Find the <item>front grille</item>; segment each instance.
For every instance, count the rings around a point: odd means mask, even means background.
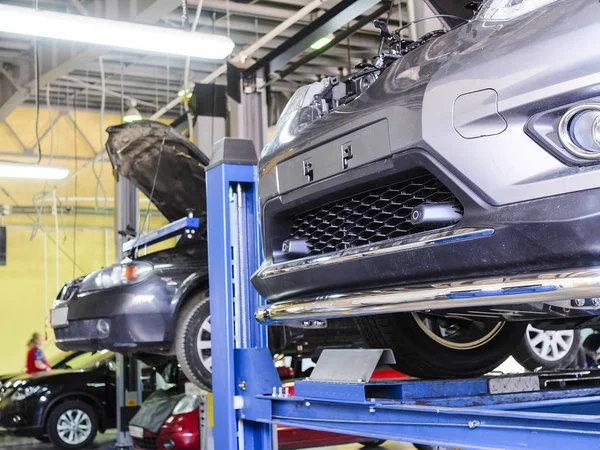
[[[137,449],[150,450],[156,450],[157,448],[157,441],[155,437],[144,437],[142,438],[133,438],[134,447]]]
[[[382,187],[377,187],[327,204],[297,215],[293,218],[291,230],[289,234],[290,238],[306,240],[311,255],[325,254],[341,250],[403,237],[431,229],[411,224],[410,217],[413,208],[426,203],[446,203],[461,206],[457,198],[432,174],[428,173]]]

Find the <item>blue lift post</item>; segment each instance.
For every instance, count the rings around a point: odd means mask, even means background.
[[[226,139],[219,142],[207,174],[209,258],[210,272],[211,324],[215,331],[212,345],[215,449],[277,449],[272,433],[273,425],[286,425],[390,440],[475,449],[600,449],[600,371],[584,371],[553,374],[531,374],[515,376],[494,376],[470,380],[429,381],[405,379],[379,381],[370,379],[377,361],[366,369],[362,364],[360,378],[344,379],[345,374],[353,372],[352,361],[362,361],[383,350],[349,350],[357,353],[340,357],[344,351],[324,351],[310,380],[296,382],[294,396],[283,391],[267,345],[266,327],[255,322],[253,314],[262,301],[250,284],[250,277],[258,267],[260,259],[256,167],[248,156],[253,145],[247,141]],[[239,155],[246,155],[241,164],[235,164]],[[330,378],[318,376],[325,373],[334,374]],[[344,359],[349,361],[348,366],[339,362]]]

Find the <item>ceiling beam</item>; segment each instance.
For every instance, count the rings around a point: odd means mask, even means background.
[[[176,9],[182,4],[181,0],[152,0],[144,2],[150,4],[141,10],[135,18],[135,21],[146,23],[154,23],[161,18],[167,15]]]
[[[80,67],[84,66],[101,55],[106,51],[96,47],[79,51],[74,54],[69,51],[65,52],[56,46],[61,45],[55,41],[45,41],[39,41],[40,53],[40,68],[39,85],[44,86]],[[18,89],[11,85],[9,87],[7,78],[0,78],[0,92],[2,96],[0,99],[0,121],[4,120],[14,109],[22,104],[31,94],[35,92],[36,86],[33,67],[33,58],[29,58],[28,64],[31,66],[28,71],[29,75],[26,80]]]

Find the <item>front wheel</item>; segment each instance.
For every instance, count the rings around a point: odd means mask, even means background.
[[[527,323],[513,322],[484,322],[461,319],[452,319],[420,313],[398,313],[378,316],[357,317],[357,322],[368,344],[374,348],[390,348],[395,355],[396,363],[393,367],[406,375],[423,378],[457,378],[481,376],[500,365],[513,351],[521,339]]]
[[[198,293],[186,303],[179,315],[177,322],[175,348],[178,361],[184,373],[189,380],[206,391],[212,391],[212,354],[211,337],[210,306],[209,299],[206,292]]]
[[[98,420],[97,415],[92,407],[86,403],[79,401],[71,400],[60,404],[53,409],[49,416],[47,424],[47,431],[50,441],[57,447],[68,450],[72,450],[88,448],[95,438],[98,430]]]

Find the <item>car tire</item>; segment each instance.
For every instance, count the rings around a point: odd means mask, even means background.
[[[51,442],[57,447],[68,450],[82,449],[87,448],[94,440],[98,431],[98,417],[93,407],[83,401],[71,400],[59,404],[50,413],[46,426],[48,436]]]
[[[409,376],[432,379],[441,378],[460,378],[480,376],[495,368],[510,356],[521,340],[527,324],[518,322],[480,322],[451,320],[419,313],[399,313],[376,316],[357,317],[357,322],[365,339],[371,348],[388,348],[392,350],[397,363],[391,367]],[[451,329],[458,329],[449,337],[442,337]],[[442,327],[441,323],[445,323],[446,332],[441,332]]]
[[[362,443],[363,447],[361,448],[366,449],[374,449],[372,450],[379,448],[382,444],[386,442],[386,440],[374,440],[376,441],[365,442],[367,443]]]
[[[532,371],[537,369],[548,370],[561,369],[569,367],[574,361],[581,345],[581,335],[579,330],[543,330],[535,328],[530,324],[527,328],[520,344],[514,352],[513,356],[518,363],[522,365],[525,369]]]
[[[212,391],[212,361],[210,341],[210,306],[208,292],[201,292],[194,295],[184,306],[178,317],[176,335],[175,348],[178,361],[188,380],[203,389]]]

